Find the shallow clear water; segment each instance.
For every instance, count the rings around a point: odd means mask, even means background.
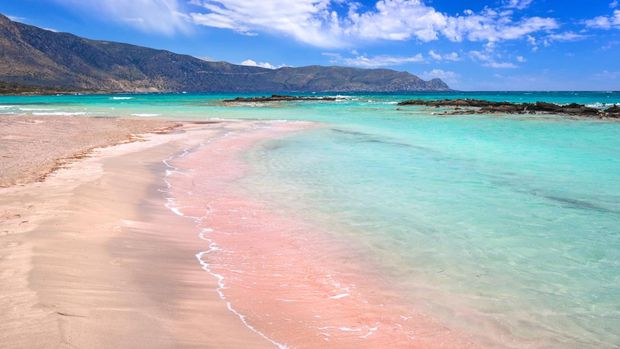
[[[335,103],[296,103],[261,106],[223,106],[220,102],[224,95],[136,95],[124,100],[109,96],[0,97],[0,114],[138,115],[189,118],[237,118],[302,119],[322,122],[324,127],[265,143],[246,156],[255,171],[242,182],[251,192],[269,200],[279,207],[327,226],[335,238],[356,241],[356,247],[420,307],[451,326],[480,335],[482,343],[492,346],[523,348],[616,348],[620,346],[620,122],[593,120],[574,120],[558,116],[473,116],[441,117],[431,115],[432,109],[414,107],[397,109],[394,102],[410,98],[470,97],[495,100],[569,102],[599,105],[620,103],[620,93],[535,93],[467,93],[403,95],[350,95]]]

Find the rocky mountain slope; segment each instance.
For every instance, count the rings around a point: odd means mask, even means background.
[[[0,84],[7,86],[27,86],[31,89],[83,90],[117,92],[170,92],[177,91],[200,92],[255,92],[273,91],[322,92],[371,91],[375,92],[400,91],[449,90],[448,86],[439,79],[425,81],[410,73],[384,69],[365,69],[329,66],[288,67],[273,69],[237,65],[224,62],[208,62],[191,56],[115,42],[90,40],[67,33],[58,33],[13,21],[0,14]]]

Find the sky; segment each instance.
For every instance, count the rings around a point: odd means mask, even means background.
[[[425,79],[441,78],[453,88],[463,90],[620,90],[620,0],[474,0],[466,1],[444,0],[251,0],[2,0],[0,4],[0,12],[17,21],[56,31],[68,32],[88,38],[124,42],[192,55],[201,59],[275,68],[283,66],[334,65],[368,68],[386,68],[409,72]]]

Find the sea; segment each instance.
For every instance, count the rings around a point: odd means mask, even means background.
[[[310,96],[336,96],[336,101],[239,104],[223,104],[223,99],[266,94],[157,94],[18,96],[0,96],[0,115],[69,116],[122,116],[192,120],[221,119],[302,120],[315,122],[320,126],[262,142],[243,155],[250,172],[237,185],[286,213],[324,227],[334,241],[351,241],[359,258],[367,262],[418,309],[448,327],[478,335],[484,346],[502,348],[620,348],[620,121],[550,115],[442,115],[438,108],[397,106],[398,102],[409,99],[472,98],[494,101],[576,103],[602,108],[620,104],[620,92],[603,92],[458,92],[390,94],[304,94]]]

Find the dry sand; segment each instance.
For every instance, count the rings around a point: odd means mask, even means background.
[[[0,116],[0,187],[5,187],[17,184],[23,184],[41,180],[52,171],[86,155],[91,149],[138,140],[136,135],[148,132],[163,132],[177,126],[176,122],[149,119],[99,118],[40,116]]]
[[[215,292],[216,282],[212,276],[200,269],[194,256],[199,250],[191,221],[175,215],[162,205],[160,174],[165,169],[161,161],[185,148],[224,132],[226,128],[250,127],[251,123],[226,122],[218,124],[186,125],[167,134],[146,135],[143,142],[130,143],[91,151],[89,156],[54,172],[43,181],[0,189],[0,348],[273,348],[272,344],[244,326],[237,316],[230,312]],[[132,132],[152,130],[154,126],[115,119],[57,118],[35,123],[36,118],[22,118],[17,126],[4,119],[2,146],[3,154],[21,154],[31,164],[14,173],[26,174],[28,182],[47,172],[56,159],[82,154],[98,144],[108,145],[128,138]],[[77,136],[81,141],[68,140],[65,132],[67,125],[86,134]],[[28,157],[26,149],[35,149],[45,154]],[[21,182],[21,177],[11,174],[11,181]],[[36,138],[41,143],[34,146],[27,141]],[[21,162],[11,155],[11,163]],[[71,152],[64,148],[71,143]],[[171,126],[162,122],[161,128]]]

